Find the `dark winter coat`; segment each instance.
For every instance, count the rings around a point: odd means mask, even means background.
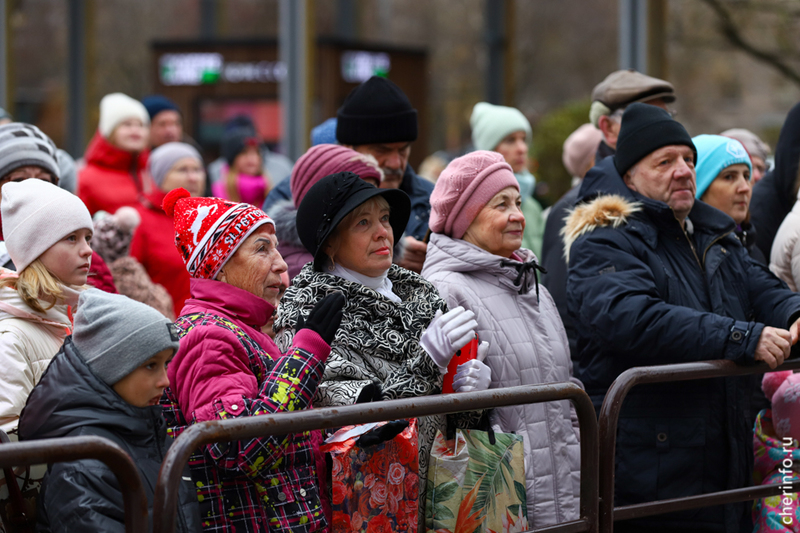
[[[407,165],[402,182],[399,188],[409,195],[411,202],[411,214],[405,230],[405,235],[411,236],[418,240],[423,240],[427,233],[431,208],[430,203],[430,196],[433,191],[434,184],[417,175],[412,168],[411,165]]]
[[[41,380],[33,390],[21,415],[19,429],[20,440],[86,436],[97,436],[108,438],[130,455],[139,470],[148,501],[149,523],[152,528],[152,502],[160,467],[171,441],[167,436],[166,425],[159,406],[140,408],[130,405],[91,372],[68,337]],[[86,459],[77,461],[50,464],[43,483],[37,509],[37,532],[70,532],[85,531],[124,532],[124,503],[117,478],[107,466],[99,460]],[[200,532],[200,520],[196,493],[191,483],[184,480],[180,486],[176,532]],[[185,480],[189,476],[188,467],[183,475]]]
[[[735,233],[738,238],[749,254],[752,259],[765,266],[769,266],[769,262],[765,257],[757,244],[758,234],[754,225],[749,222],[743,222],[742,224],[736,227]]]
[[[800,164],[800,103],[798,103],[789,112],[782,128],[775,152],[775,166],[767,175],[754,186],[750,207],[751,221],[758,229],[757,244],[766,258],[770,258],[773,241],[783,220],[791,210],[796,200],[796,187],[798,168]]]
[[[545,226],[542,250],[542,265],[546,272],[542,274],[541,282],[548,290],[555,303],[566,332],[572,360],[577,360],[577,332],[574,322],[568,312],[566,291],[567,281],[567,265],[564,255],[564,246],[561,234],[566,218],[577,202],[580,184],[571,189],[554,204],[550,210]]]
[[[667,204],[643,197],[629,189],[616,171],[610,157],[588,172],[580,192],[583,202],[568,220],[566,241],[569,263],[567,294],[569,310],[578,324],[580,354],[577,374],[598,409],[612,381],[630,367],[725,359],[741,364],[753,363],[757,342],[765,325],[787,328],[800,313],[800,298],[765,268],[751,259],[733,232],[736,226],[730,217],[700,201],[695,201],[684,231]],[[752,377],[699,380],[635,387],[625,400],[620,419],[617,445],[615,506],[749,486],[752,467],[752,432],[750,408],[753,381]],[[637,522],[644,527],[703,528],[733,533],[749,526],[748,503],[692,510]]]

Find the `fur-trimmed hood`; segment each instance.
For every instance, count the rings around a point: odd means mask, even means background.
[[[565,224],[561,231],[564,242],[564,249],[565,257],[568,263],[570,248],[577,238],[600,227],[610,227],[617,228],[626,223],[631,215],[641,210],[642,205],[638,202],[632,202],[617,194],[598,196],[588,203],[580,204],[574,209],[570,211]]]

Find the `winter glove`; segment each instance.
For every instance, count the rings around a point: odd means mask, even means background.
[[[420,339],[420,344],[439,368],[442,374],[446,373],[450,360],[458,350],[475,338],[475,330],[478,325],[472,312],[459,306],[444,314],[438,311],[428,327],[423,333]]]
[[[396,420],[379,427],[373,429],[367,432],[358,438],[356,443],[359,447],[363,448],[383,443],[391,440],[401,433],[409,426],[409,422],[405,420]]]
[[[381,386],[380,382],[373,382],[364,386],[361,390],[355,402],[357,404],[375,402],[381,401],[382,397]]]
[[[489,345],[487,341],[482,341],[478,347],[477,358],[466,362],[458,366],[457,372],[454,377],[453,388],[454,392],[466,392],[487,390],[491,383],[491,369],[486,365],[483,362],[488,352]]]
[[[307,321],[303,319],[302,315],[299,315],[295,331],[299,331],[302,329],[309,329],[319,334],[322,339],[330,346],[340,325],[343,315],[343,308],[345,304],[345,298],[342,292],[336,292],[327,296],[316,304],[309,314]]]

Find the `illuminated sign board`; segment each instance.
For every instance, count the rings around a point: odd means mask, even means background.
[[[361,83],[367,80],[374,75],[386,77],[391,67],[391,62],[389,54],[380,52],[352,51],[344,51],[341,57],[341,73],[344,80],[349,83]]]
[[[277,61],[253,61],[249,62],[237,61],[225,62],[224,57],[218,53],[170,53],[162,55],[159,59],[159,77],[161,84],[169,86],[192,86],[214,84],[222,82],[233,83],[278,83],[286,78],[287,70],[283,62]]]

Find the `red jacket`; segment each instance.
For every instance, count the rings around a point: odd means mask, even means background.
[[[155,187],[143,171],[146,165],[149,154],[147,150],[137,154],[125,151],[113,146],[110,142],[97,132],[92,139],[85,154],[85,167],[79,171],[77,194],[85,204],[93,216],[98,211],[103,210],[113,214],[120,207],[137,205],[145,182],[149,180],[148,187]]]
[[[190,277],[186,269],[184,261],[174,244],[175,233],[173,219],[162,210],[161,206],[165,193],[158,189],[154,190],[143,197],[136,207],[141,217],[141,223],[136,229],[131,244],[130,255],[139,261],[145,269],[153,282],[160,284],[166,288],[172,298],[174,306],[174,316],[180,316],[184,303],[190,296]]]

